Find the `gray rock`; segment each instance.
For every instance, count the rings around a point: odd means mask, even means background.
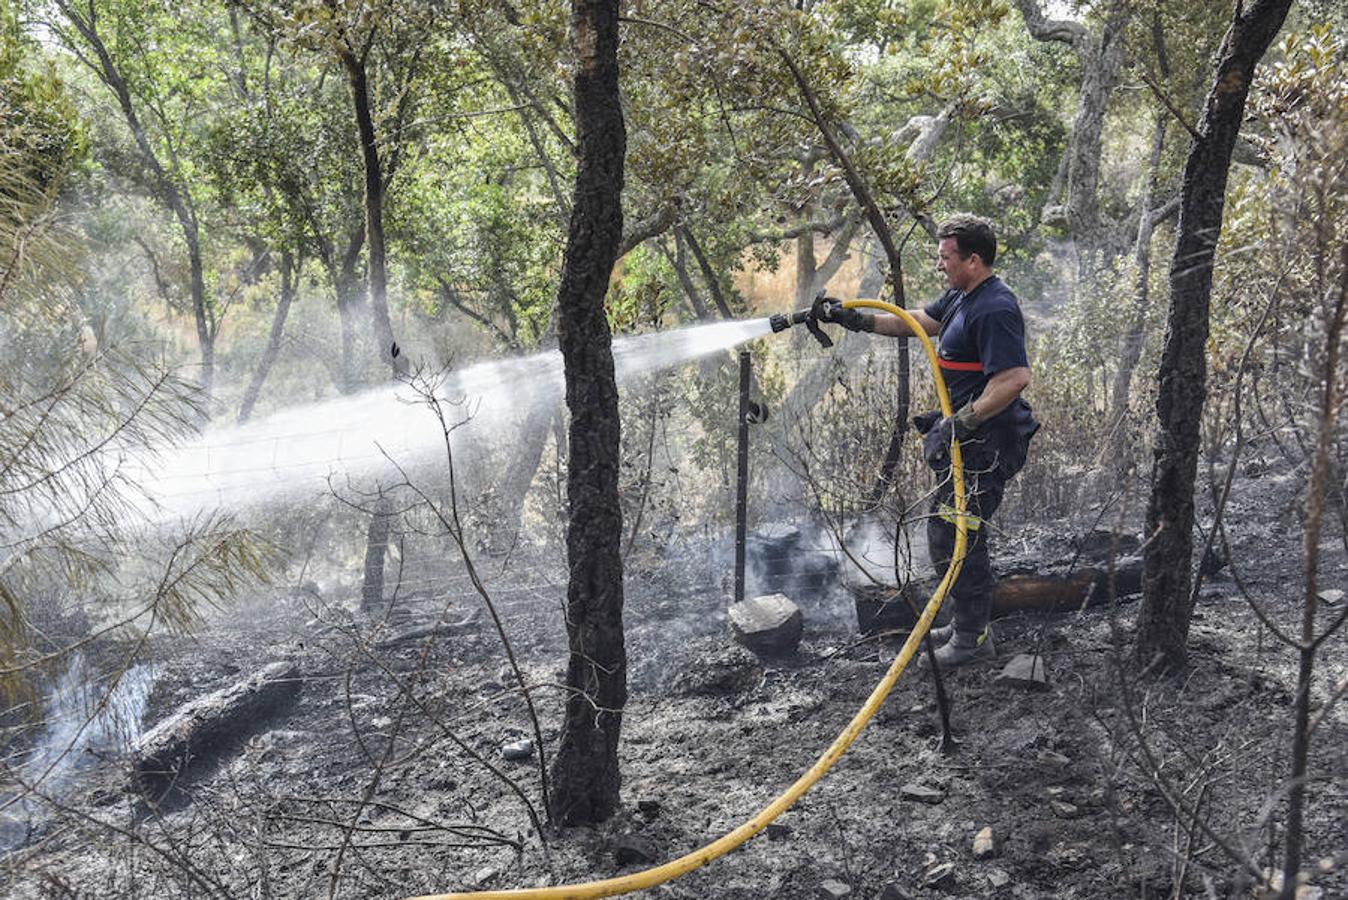
[[[502,747],[502,757],[508,761],[520,761],[530,759],[534,754],[534,745],[532,740],[528,739],[522,739],[517,741],[506,744]]]
[[[702,658],[699,664],[690,665],[675,674],[671,682],[670,691],[674,696],[722,696],[742,694],[754,689],[763,679],[763,666],[753,654],[739,646],[728,645]]]
[[[1010,875],[1004,870],[997,868],[993,868],[987,872],[987,878],[990,885],[995,888],[1001,888],[1010,883]]]
[[[900,793],[903,798],[930,804],[940,804],[944,799],[944,794],[941,790],[914,782],[902,785]]]
[[[913,900],[912,894],[902,885],[897,882],[888,882],[882,888],[878,896],[878,900]]]
[[[749,599],[731,605],[728,612],[732,632],[736,641],[757,654],[766,655],[786,655],[794,652],[798,646],[803,632],[803,616],[798,606],[783,594],[770,594]]]
[[[659,850],[654,841],[641,835],[628,833],[618,837],[615,848],[615,860],[620,867],[636,864],[653,864],[659,859]]]
[[[775,842],[785,840],[793,833],[793,829],[787,825],[775,823],[770,823],[766,829],[766,833],[769,840]]]
[[[999,682],[1031,690],[1044,690],[1049,686],[1043,657],[1037,654],[1018,654],[1010,660],[995,680]]]
[[[1331,606],[1337,606],[1344,602],[1345,592],[1340,589],[1326,589],[1318,592],[1317,596],[1319,601]]]
[[[849,897],[852,893],[852,888],[847,884],[837,880],[829,879],[821,883],[817,891],[817,896],[823,900],[841,900],[841,898]]]
[[[637,801],[637,812],[648,819],[653,819],[659,816],[661,809],[661,805],[658,801],[651,799],[642,799]]]
[[[1050,807],[1056,816],[1066,819],[1072,819],[1077,818],[1080,814],[1080,809],[1075,804],[1062,800],[1055,799],[1050,801]]]

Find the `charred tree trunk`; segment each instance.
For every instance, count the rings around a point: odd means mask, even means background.
[[[1144,604],[1139,615],[1136,655],[1140,665],[1175,669],[1187,663],[1187,636],[1193,610],[1190,596],[1194,489],[1199,447],[1199,428],[1206,395],[1206,359],[1213,260],[1221,230],[1228,173],[1255,69],[1285,19],[1292,0],[1256,0],[1246,8],[1239,6],[1221,47],[1211,88],[1187,158],[1183,181],[1177,242],[1169,273],[1170,302],[1166,337],[1158,375],[1158,426],[1146,526],[1149,537],[1145,554]]]
[[[406,358],[394,353],[396,343],[387,304],[386,244],[382,220],[384,201],[384,174],[380,160],[378,142],[373,120],[369,87],[364,58],[356,55],[349,47],[343,46],[338,53],[346,71],[352,96],[363,159],[369,270],[368,274],[373,324],[381,361],[390,367],[395,377],[406,374],[408,370]]]
[[[561,739],[554,765],[550,805],[557,820],[570,824],[601,822],[618,810],[620,777],[617,750],[627,691],[623,622],[622,521],[618,490],[620,422],[610,334],[603,303],[623,230],[621,195],[624,173],[625,131],[618,84],[618,0],[573,0],[570,27],[576,62],[574,104],[579,155],[572,212],[558,297],[560,345],[564,359],[567,403],[571,417],[569,449],[567,546],[569,571],[566,624],[569,638],[568,689]]]
[[[367,531],[367,546],[365,555],[361,605],[362,610],[377,609],[384,602],[385,567],[392,522],[392,509],[389,500],[381,493],[373,509]]]
[[[280,268],[281,290],[267,345],[245,392],[236,421],[243,423],[249,419],[264,383],[279,354],[289,310],[297,290],[300,265],[296,265],[291,251],[282,251]]]

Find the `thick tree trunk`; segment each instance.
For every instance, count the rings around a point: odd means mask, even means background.
[[[621,193],[624,173],[625,131],[618,86],[618,0],[572,0],[571,37],[576,57],[574,100],[579,157],[573,207],[559,293],[559,337],[565,365],[566,399],[571,416],[567,543],[569,574],[566,621],[570,647],[565,718],[553,772],[551,807],[559,822],[575,824],[606,820],[618,809],[620,777],[617,750],[626,698],[626,662],[623,629],[622,517],[618,491],[620,425],[611,338],[603,303],[622,234]]]
[[[1138,617],[1137,662],[1172,670],[1187,663],[1187,636],[1192,613],[1190,598],[1194,487],[1199,448],[1199,428],[1206,395],[1206,357],[1213,261],[1221,230],[1228,173],[1255,69],[1285,19],[1292,0],[1257,0],[1242,11],[1240,6],[1221,46],[1213,82],[1185,166],[1177,241],[1170,269],[1170,301],[1166,339],[1158,375],[1158,425],[1146,529],[1144,603]]]
[[[248,421],[268,375],[279,354],[289,310],[294,298],[298,281],[298,267],[294,265],[293,256],[289,251],[282,251],[280,268],[281,288],[277,306],[267,344],[246,390],[239,411],[237,421],[241,423]]]
[[[384,173],[380,161],[377,137],[373,121],[369,88],[364,62],[347,47],[340,51],[341,61],[346,69],[354,106],[364,168],[366,219],[369,270],[368,274],[373,324],[381,361],[390,366],[395,377],[408,372],[407,358],[393,353],[396,343],[387,304],[386,246],[382,218],[384,202]]]

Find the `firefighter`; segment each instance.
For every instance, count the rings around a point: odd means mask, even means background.
[[[966,483],[968,543],[963,566],[951,592],[954,611],[952,622],[932,631],[938,664],[951,667],[995,655],[989,623],[994,576],[990,565],[988,522],[1001,502],[1007,482],[1024,466],[1030,440],[1039,427],[1022,395],[1030,381],[1023,320],[1017,297],[993,271],[997,248],[994,230],[987,220],[971,215],[956,215],[938,228],[937,269],[944,275],[949,288],[937,300],[911,313],[927,334],[937,337],[939,363],[955,413],[943,419],[939,411],[915,417],[913,422],[923,437],[924,456],[939,478],[926,523],[929,554],[938,574],[949,566],[956,536],[949,449],[952,435],[960,441]],[[911,336],[907,322],[895,316],[844,308],[835,299],[817,298],[812,314],[820,321],[834,323],[848,329],[894,337]]]

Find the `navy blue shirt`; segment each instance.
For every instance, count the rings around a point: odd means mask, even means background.
[[[1001,371],[1028,366],[1022,315],[1016,296],[996,275],[989,277],[967,294],[952,288],[924,308],[927,315],[941,323],[938,340],[939,363],[950,395],[953,408],[957,410],[981,395],[990,377]],[[984,423],[979,430],[1006,429],[1018,432],[1033,422],[1028,404],[1018,397],[1009,407]]]

